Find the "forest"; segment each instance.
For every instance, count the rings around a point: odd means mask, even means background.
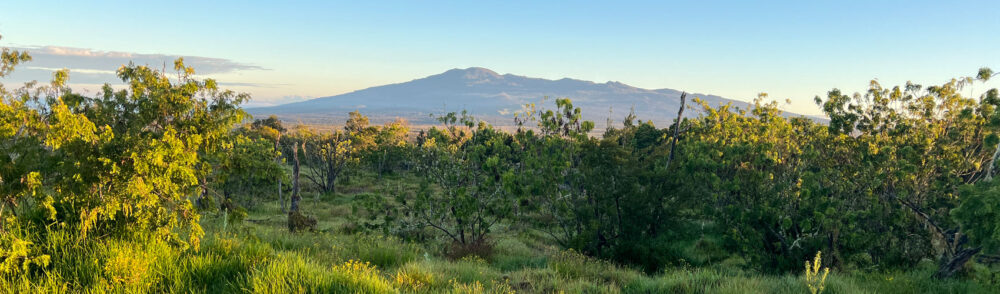
[[[602,131],[584,119],[569,97],[556,99],[554,105],[527,105],[515,117],[516,130],[506,132],[462,112],[437,114],[437,127],[415,131],[404,119],[376,126],[360,111],[332,131],[247,114],[241,106],[252,97],[224,89],[214,79],[201,79],[179,58],[170,72],[128,63],[116,71],[121,83],[88,95],[68,88],[69,71],[56,71],[51,81],[0,87],[0,292],[14,293],[628,293],[994,293],[1000,290],[1000,182],[993,182],[1000,150],[1000,92],[993,88],[974,98],[968,89],[998,75],[987,68],[940,84],[884,86],[873,80],[864,93],[850,94],[834,89],[815,100],[829,120],[785,116],[774,101],[762,93],[747,109],[709,104],[684,94],[674,123],[659,127],[632,114]],[[0,78],[32,60],[26,52],[3,48]]]

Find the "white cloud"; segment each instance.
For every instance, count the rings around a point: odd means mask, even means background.
[[[169,70],[173,65],[173,61],[183,56],[186,65],[194,67],[198,74],[209,74],[224,73],[243,70],[267,70],[262,67],[221,58],[164,54],[148,54],[112,51],[102,51],[90,49],[54,46],[15,48],[14,49],[28,51],[33,57],[32,66],[80,69],[105,70],[115,70],[121,66],[130,62],[140,65],[159,66],[166,66]]]
[[[70,82],[74,84],[96,84],[120,82],[116,76],[117,69],[130,63],[164,69],[169,72],[173,70],[173,61],[182,56],[186,65],[194,68],[199,76],[228,73],[251,70],[269,70],[260,66],[238,62],[222,58],[195,56],[186,56],[167,54],[150,54],[114,51],[104,51],[82,48],[54,46],[43,46],[41,47],[24,47],[11,49],[27,51],[32,57],[32,61],[19,68],[10,76],[8,80],[19,82],[34,80],[47,81],[51,79],[53,71],[65,68],[70,70]],[[244,83],[248,86],[261,86],[248,83]]]
[[[46,46],[44,47],[40,47],[41,50],[34,50],[37,51],[43,51],[46,53],[54,55],[78,56],[95,57],[102,57],[131,58],[134,54],[125,52],[101,51],[97,51],[89,49],[67,47],[55,46]]]
[[[75,73],[94,74],[107,74],[112,75],[116,74],[116,71],[112,70],[85,69],[74,69],[71,71]],[[38,67],[38,66],[27,66],[26,69],[35,70],[41,70],[53,72],[63,69],[63,68]]]

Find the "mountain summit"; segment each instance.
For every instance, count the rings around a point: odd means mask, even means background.
[[[373,87],[344,94],[271,107],[247,109],[256,116],[274,114],[286,120],[301,120],[305,122],[335,124],[342,123],[348,112],[358,110],[372,118],[376,123],[399,117],[405,118],[417,124],[433,123],[430,114],[442,114],[454,111],[468,110],[472,115],[498,125],[509,125],[513,123],[513,114],[528,103],[534,103],[540,108],[553,108],[555,98],[571,98],[575,105],[582,108],[584,118],[602,126],[609,118],[618,122],[632,110],[641,120],[650,120],[659,126],[665,126],[673,120],[678,110],[680,91],[671,89],[652,90],[639,88],[618,82],[598,83],[567,78],[552,80],[507,74],[501,75],[489,69],[477,67],[462,69],[452,69],[442,73],[402,83]],[[748,103],[717,96],[691,93],[688,99],[697,97],[713,105],[729,103],[745,108]],[[690,111],[690,116],[696,115],[696,111]]]
[[[485,68],[477,67],[472,67],[465,69],[453,69],[439,75],[445,77],[457,76],[467,80],[490,80],[503,79],[503,77],[495,72],[491,70]]]

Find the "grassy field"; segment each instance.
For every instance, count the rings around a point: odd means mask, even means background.
[[[810,293],[802,275],[763,275],[744,269],[746,265],[737,258],[731,258],[702,267],[678,266],[653,275],[587,257],[572,251],[566,251],[548,243],[540,234],[514,234],[501,227],[495,239],[495,253],[486,259],[473,256],[454,260],[441,256],[444,240],[432,240],[416,244],[377,234],[360,232],[351,220],[352,203],[357,196],[380,191],[370,177],[355,177],[352,184],[343,185],[335,195],[304,194],[302,205],[305,214],[316,217],[319,223],[315,232],[290,233],[276,201],[263,201],[251,209],[246,219],[237,223],[227,223],[218,213],[203,216],[206,237],[199,251],[180,250],[163,241],[110,239],[90,245],[74,244],[69,236],[50,235],[53,257],[49,270],[28,276],[5,276],[0,282],[0,292],[14,293],[43,292],[113,292],[134,293],[157,292],[192,293],[570,293]],[[996,293],[999,278],[980,265],[963,278],[943,281],[929,279],[935,265],[928,261],[908,272],[832,272],[826,281],[824,293]],[[385,178],[381,183],[407,187],[413,180],[397,176]]]

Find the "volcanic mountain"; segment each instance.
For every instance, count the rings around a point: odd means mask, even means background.
[[[665,127],[675,118],[680,102],[681,91],[672,89],[643,89],[616,82],[598,83],[567,78],[552,80],[507,74],[502,75],[485,68],[474,67],[465,69],[452,69],[443,73],[402,83],[373,87],[340,95],[325,97],[270,107],[252,108],[247,110],[258,117],[273,114],[287,121],[300,121],[312,124],[342,124],[348,112],[356,110],[370,117],[373,123],[379,123],[399,117],[416,124],[434,124],[433,115],[440,115],[449,112],[466,110],[472,115],[498,126],[513,125],[513,117],[526,103],[535,103],[539,109],[554,109],[554,98],[570,98],[576,106],[581,108],[585,119],[594,121],[601,128],[609,119],[618,122],[632,110],[640,120],[650,120],[657,126]],[[692,106],[690,99],[698,98],[714,106],[731,102],[735,107],[746,108],[749,103],[712,95],[689,93],[687,106]],[[695,116],[699,111],[686,111],[685,116]]]

